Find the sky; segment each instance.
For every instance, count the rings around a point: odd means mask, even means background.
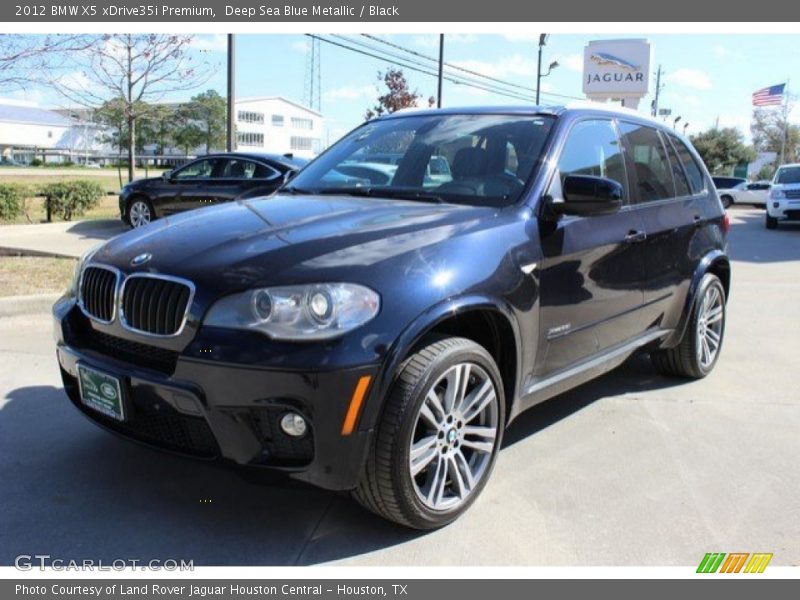
[[[562,103],[567,100],[547,93],[582,98],[582,49],[591,40],[639,37],[648,39],[653,47],[651,94],[641,101],[639,110],[649,110],[657,65],[663,67],[660,107],[672,109],[672,118],[681,115],[679,127],[688,122],[687,134],[697,133],[715,125],[738,127],[748,139],[752,91],[789,80],[789,89],[800,91],[800,35],[742,35],[668,34],[650,35],[644,34],[627,36],[551,34],[544,50],[543,65],[558,61],[560,65],[542,82],[543,104]],[[301,35],[261,35],[239,34],[237,40],[236,94],[240,96],[282,96],[302,103],[303,99],[309,37]],[[321,42],[321,109],[327,124],[326,142],[331,142],[362,122],[366,109],[374,104],[377,96],[377,73],[392,65],[390,61],[373,58]],[[538,32],[527,35],[505,35],[446,34],[444,61],[525,87],[535,87]],[[225,94],[226,35],[198,35],[193,41],[194,51],[214,65],[214,74],[197,92],[211,88]],[[525,104],[519,100],[445,81],[443,92],[443,106]],[[434,58],[438,53],[438,34],[373,34],[399,46]],[[47,88],[31,88],[0,96],[48,107],[63,107],[64,101]],[[436,95],[436,77],[405,70],[411,86],[424,98]],[[398,55],[402,52],[353,34],[346,37]],[[184,92],[168,100],[185,100],[192,94]],[[792,120],[800,123],[800,109],[794,110]],[[412,57],[436,70],[435,63]]]

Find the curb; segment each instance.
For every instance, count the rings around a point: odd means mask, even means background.
[[[0,318],[23,315],[44,314],[49,314],[52,307],[61,294],[43,294],[37,295],[15,296],[0,298]]]
[[[0,256],[9,257],[37,257],[48,258],[71,259],[76,259],[80,257],[70,254],[59,253],[47,251],[42,251],[31,249],[0,246]]]

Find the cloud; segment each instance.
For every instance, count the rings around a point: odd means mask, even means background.
[[[376,88],[374,84],[369,85],[353,86],[344,86],[326,91],[324,94],[324,98],[329,101],[346,100],[355,100],[363,98],[372,98],[376,96]]]
[[[712,47],[712,52],[717,58],[722,58],[730,54],[730,52],[724,45],[717,44]]]
[[[208,35],[198,35],[193,38],[190,45],[195,49],[202,52],[221,53],[227,52],[227,34],[210,34]]]
[[[535,77],[536,69],[536,63],[534,58],[524,56],[520,54],[513,54],[491,62],[480,60],[469,60],[451,61],[451,63],[464,69],[475,71],[488,76],[500,78],[512,76],[532,78]]]
[[[512,32],[503,34],[503,36],[507,41],[514,42],[534,42],[538,43],[540,33],[535,33],[523,32]]]
[[[445,50],[451,44],[467,45],[475,43],[479,41],[478,36],[473,34],[445,34]],[[413,42],[416,46],[429,49],[438,48],[439,44],[439,35],[432,34],[430,35],[421,35],[414,38]]]
[[[584,68],[584,61],[583,54],[577,53],[564,56],[555,56],[561,66],[570,71],[582,73]]]
[[[668,83],[687,88],[698,90],[711,90],[713,86],[710,77],[703,70],[682,68],[666,75],[664,80]]]
[[[297,52],[304,54],[308,51],[308,45],[306,40],[297,40],[290,45],[291,49]]]

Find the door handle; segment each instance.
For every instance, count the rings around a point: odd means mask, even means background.
[[[647,237],[645,232],[636,230],[631,230],[625,237],[625,243],[636,243],[644,241]]]

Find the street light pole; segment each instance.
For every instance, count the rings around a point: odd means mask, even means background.
[[[543,47],[546,43],[547,37],[548,34],[540,34],[538,52],[537,76],[536,97],[536,105],[539,105],[540,101],[540,95],[542,60]]]
[[[234,34],[228,34],[227,39],[227,141],[227,151],[232,152],[235,148],[235,41]]]
[[[673,124],[673,130],[676,130],[677,124],[681,119],[682,117],[680,116],[678,116],[674,119]]]
[[[442,108],[442,98],[443,76],[443,62],[444,40],[444,34],[440,34],[439,45],[439,53],[438,76],[437,108]]]

